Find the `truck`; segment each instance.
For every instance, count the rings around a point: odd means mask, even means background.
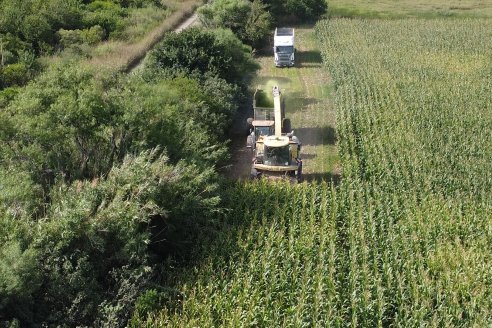
[[[276,28],[274,35],[274,48],[273,46],[274,54],[274,61],[276,67],[283,67],[285,66],[290,67],[294,66],[295,60],[295,52],[294,39],[295,33],[294,28],[287,28]]]
[[[272,87],[273,102],[273,106],[269,107],[271,104],[267,99],[263,90],[257,88],[254,95],[253,102],[254,117],[247,120],[251,128],[247,140],[247,147],[252,149],[252,159],[251,178],[259,178],[264,176],[271,179],[280,178],[286,178],[300,182],[302,181],[302,173],[301,144],[299,140],[291,129],[289,119],[285,118],[285,112],[278,86]]]

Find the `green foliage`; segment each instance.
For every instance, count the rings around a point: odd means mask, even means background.
[[[187,100],[197,105],[194,107],[182,108],[180,114],[193,120],[201,125],[207,134],[211,136],[222,136],[229,124],[233,114],[236,109],[237,98],[239,94],[238,88],[217,77],[212,76],[204,79],[192,79],[184,77],[178,77],[172,80],[169,86],[175,88],[178,98]]]
[[[271,13],[267,10],[267,6],[263,2],[259,0],[253,0],[250,13],[247,18],[247,21],[245,25],[243,34],[241,39],[246,43],[254,47],[260,47],[270,33],[270,29],[272,25],[273,18]]]
[[[21,32],[23,37],[27,42],[35,44],[39,47],[41,42],[51,43],[53,42],[51,39],[53,35],[50,24],[42,17],[36,14],[32,14],[25,17],[22,23],[21,28]]]
[[[71,52],[80,53],[87,52],[89,47],[80,44],[94,45],[110,36],[120,38],[133,34],[135,17],[143,16],[142,20],[145,24],[139,24],[139,38],[170,12],[161,6],[159,1],[149,0],[106,1],[102,0],[91,1],[71,0],[1,0],[0,5],[0,66],[0,70],[4,65],[22,63],[22,53],[29,53],[34,55],[34,59],[42,55],[49,55],[64,48]],[[11,83],[0,78],[0,89],[20,84],[17,78]],[[41,68],[32,66],[28,62],[24,62],[33,73]],[[26,78],[31,79],[35,74],[29,74]],[[136,9],[145,6],[150,6],[144,9]]]
[[[241,29],[247,19],[252,4],[246,0],[220,0],[212,2],[209,6],[204,6],[199,9],[200,19],[206,26],[214,28],[219,27],[229,28],[236,33]]]
[[[274,18],[278,21],[284,18],[285,15],[295,17],[302,21],[309,20],[315,20],[319,18],[327,12],[327,1],[323,0],[264,0],[264,2],[268,7],[270,12]]]
[[[206,6],[199,8],[198,12],[201,22],[206,26],[210,28],[227,28],[232,30],[237,36],[243,42],[254,47],[260,46],[269,33],[271,21],[271,17],[265,6],[261,1],[257,0],[252,2],[245,0],[217,0]]]
[[[134,316],[141,318],[146,318],[149,313],[156,311],[161,309],[164,304],[163,295],[154,289],[148,290],[138,298],[136,303],[135,308]]]
[[[39,271],[40,267],[38,260],[38,253],[33,249],[29,249],[23,250],[17,241],[1,243],[0,254],[0,313],[8,313],[11,318],[28,319],[23,316],[28,307],[33,305],[31,302],[32,296],[39,288],[41,284],[42,278]]]
[[[57,183],[51,191],[51,201],[42,220],[30,223],[31,227],[25,235],[13,232],[24,228],[7,223],[13,221],[7,216],[0,216],[0,227],[8,229],[0,240],[0,311],[5,314],[4,320],[18,319],[25,325],[42,325],[55,322],[60,325],[72,326],[87,325],[125,325],[131,314],[133,305],[140,294],[149,287],[149,282],[154,273],[151,257],[153,251],[165,251],[170,245],[172,229],[163,229],[154,237],[152,228],[157,224],[161,227],[176,225],[182,226],[214,216],[219,209],[215,176],[212,170],[201,171],[198,167],[181,164],[174,166],[168,165],[166,156],[155,150],[144,152],[138,156],[127,156],[119,166],[115,166],[104,179],[95,179],[91,181],[75,181],[71,184]],[[180,243],[187,244],[190,240],[180,239]]]
[[[254,64],[249,49],[240,42],[233,34],[222,31],[215,33],[211,31],[202,31],[197,28],[190,28],[178,34],[174,33],[169,34],[155,49],[151,55],[151,61],[148,66],[148,70],[162,69],[177,72],[205,74],[205,73],[215,75],[229,82],[238,82],[246,78],[245,74]]]
[[[99,42],[105,39],[106,35],[104,30],[101,26],[97,25],[95,25],[91,27],[86,29],[81,30],[81,37],[84,43],[91,45],[97,44]]]
[[[158,78],[149,85],[137,77],[129,80],[110,78],[94,79],[94,75],[89,70],[73,67],[68,64],[52,68],[18,94],[1,114],[0,142],[6,149],[0,155],[1,161],[13,163],[31,172],[34,180],[44,186],[49,186],[58,178],[70,181],[83,178],[93,178],[106,173],[116,161],[120,160],[129,152],[137,152],[156,147],[165,147],[173,163],[183,159],[204,166],[214,165],[225,157],[226,149],[220,143],[226,126],[238,103],[237,88],[221,79],[213,76],[201,77],[197,79],[177,78]]]
[[[11,64],[4,67],[0,69],[0,80],[1,86],[5,87],[18,86],[23,86],[29,80],[30,76],[28,69],[24,63],[14,63],[16,64]]]
[[[42,190],[41,186],[35,184],[27,172],[24,172],[12,167],[8,168],[1,167],[0,170],[0,213],[4,212],[8,215],[14,218],[25,217],[31,217],[39,207],[40,203],[42,203]]]
[[[253,62],[250,52],[230,31],[218,31],[209,38],[225,57],[215,56],[209,66],[186,77],[177,71],[167,74],[159,71],[146,81],[138,77],[109,76],[101,72],[96,77],[92,71],[69,62],[53,66],[23,89],[5,89],[0,96],[0,100],[5,106],[0,112],[0,311],[3,322],[25,326],[127,326],[136,299],[146,290],[155,286],[150,283],[153,279],[166,277],[170,264],[163,264],[162,260],[171,256],[187,257],[198,231],[214,229],[210,224],[223,214],[217,174],[214,167],[225,159],[227,154],[223,134],[239,101],[238,88],[232,81],[242,80]],[[98,41],[102,28],[97,26],[90,28],[61,26],[58,36],[65,47]],[[159,298],[141,298],[137,312],[143,314],[156,310],[156,304],[175,302],[177,294],[159,287]],[[28,47],[13,54],[28,74],[36,65],[32,51]],[[224,62],[231,71],[217,71]]]
[[[102,83],[94,80],[92,74],[88,72],[75,67],[71,68],[59,66],[42,75],[39,80],[25,88],[9,106],[5,111],[12,115],[3,117],[12,125],[12,131],[1,141],[9,144],[10,154],[2,154],[4,159],[22,158],[19,164],[33,172],[39,181],[49,181],[59,174],[68,177],[75,178],[94,175],[108,170],[111,165],[115,150],[111,140],[115,143],[112,131],[112,120],[116,110],[104,97],[104,87]]]
[[[106,38],[106,33],[104,29],[99,25],[95,25],[87,29],[79,30],[80,29],[70,30],[61,29],[57,32],[60,39],[60,45],[64,48],[68,48],[76,46],[82,44],[94,45],[100,42]]]
[[[89,26],[93,26],[97,25],[103,28],[107,36],[114,31],[122,27],[122,19],[126,14],[125,10],[118,6],[110,2],[106,1],[98,1],[93,3],[98,5],[94,6],[91,11],[86,12],[83,18],[84,25]]]
[[[9,87],[0,91],[0,108],[3,108],[7,106],[9,102],[13,100],[19,91],[20,88],[18,87]]]
[[[301,20],[315,20],[320,17],[327,12],[327,1],[323,0],[286,0],[284,6],[286,12],[297,17]]]
[[[80,30],[71,30],[59,29],[58,33],[60,40],[60,45],[64,48],[68,48],[78,44],[81,44],[83,41],[82,37],[81,32]]]
[[[243,83],[248,80],[249,76],[253,74],[259,67],[259,66],[252,57],[252,48],[244,44],[228,29],[219,29],[212,30],[216,43],[224,52],[226,58],[230,58],[230,62],[233,70],[233,76],[238,76],[232,80],[240,83]],[[227,80],[229,80],[226,76],[219,76]]]

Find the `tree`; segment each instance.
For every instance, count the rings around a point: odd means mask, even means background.
[[[254,47],[258,47],[268,34],[270,29],[271,19],[270,13],[266,10],[266,6],[259,0],[255,0],[251,2],[247,0],[216,0],[210,4],[199,8],[198,12],[201,22],[206,26],[213,28],[229,28],[237,35],[242,42]]]
[[[10,151],[0,154],[3,161],[14,161],[22,167],[33,173],[37,180],[45,185],[56,176],[72,179],[97,176],[111,167],[118,141],[114,137],[117,110],[105,96],[106,84],[111,84],[110,80],[105,82],[96,80],[89,70],[63,64],[52,68],[18,94],[5,110],[3,120],[9,122],[9,132],[0,134],[0,144]]]
[[[175,247],[186,248],[190,243],[187,227],[212,219],[221,211],[216,175],[211,167],[204,170],[195,165],[170,165],[165,154],[158,150],[150,150],[134,156],[129,155],[119,164],[114,166],[105,178],[88,181],[75,181],[70,184],[60,181],[52,190],[50,203],[43,219],[29,223],[27,233],[22,235],[12,233],[0,240],[0,312],[4,321],[19,319],[22,326],[46,326],[50,325],[71,326],[124,326],[132,312],[132,308],[138,296],[147,288],[154,274],[152,258],[156,254],[171,254]],[[0,210],[0,228],[7,219]]]
[[[327,5],[326,0],[285,0],[285,9],[289,14],[293,14],[303,21],[305,19],[310,20],[314,20],[318,18],[322,15],[326,13],[327,9]]]
[[[267,11],[267,6],[258,0],[253,0],[251,7],[251,10],[244,28],[244,42],[256,48],[260,47],[266,38],[269,34],[272,23],[272,17],[271,13]]]
[[[254,66],[250,48],[244,46],[233,34],[222,31],[215,33],[211,31],[202,31],[197,28],[191,28],[179,33],[170,33],[155,49],[151,54],[151,62],[148,68],[150,70],[161,69],[166,70],[180,74],[185,73],[212,74],[224,79],[229,82],[235,83],[244,80],[247,69]]]

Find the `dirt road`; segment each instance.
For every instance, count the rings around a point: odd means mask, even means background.
[[[198,17],[196,13],[196,12],[189,17],[177,26],[174,30],[174,32],[178,32],[178,33],[185,29],[198,24]],[[134,73],[140,71],[145,65],[146,60],[148,59],[148,55],[152,49],[148,50],[146,56],[131,68],[128,72],[130,73]]]
[[[333,87],[328,72],[324,67],[312,26],[302,26],[296,28],[296,66],[292,68],[275,68],[273,61],[273,52],[266,52],[257,58],[261,67],[251,85],[251,92],[258,85],[264,88],[271,88],[275,83],[280,87],[286,108],[286,117],[291,119],[293,129],[303,144],[302,155],[304,166],[304,177],[305,181],[321,180],[338,181],[340,176],[339,161],[336,143],[336,118],[333,103]],[[233,128],[231,148],[232,153],[231,166],[225,172],[227,176],[236,179],[247,179],[250,173],[251,153],[245,146],[247,130],[246,118],[251,115],[251,102],[243,107],[236,116]]]

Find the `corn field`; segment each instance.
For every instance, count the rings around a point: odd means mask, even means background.
[[[220,225],[220,236],[210,241],[197,255],[202,260],[196,267],[183,273],[174,282],[182,296],[179,301],[147,319],[148,326],[190,327],[486,327],[492,324],[492,21],[475,19],[378,21],[346,20],[321,21],[316,29],[326,67],[335,84],[340,156],[343,168],[342,182],[336,188],[326,183],[292,185],[280,183],[239,183],[229,188],[225,202],[231,210]]]
[[[335,20],[322,22],[317,28],[324,59],[335,83],[340,142],[339,149],[343,165],[345,183],[338,196],[345,204],[341,214],[346,225],[340,232],[345,232],[348,245],[348,261],[342,263],[348,275],[346,300],[350,302],[347,312],[352,326],[465,326],[484,327],[492,324],[492,59],[492,21],[471,20],[411,20],[389,21]]]

